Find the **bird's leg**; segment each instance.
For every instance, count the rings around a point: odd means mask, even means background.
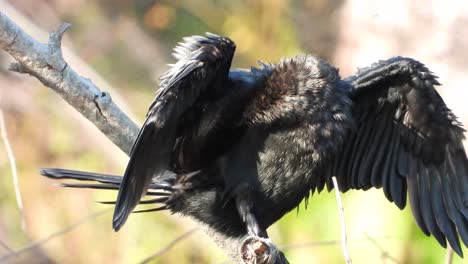
[[[250,187],[248,183],[241,183],[236,189],[234,193],[235,197],[236,206],[240,216],[246,225],[247,231],[250,236],[255,236],[259,237],[268,238],[267,232],[260,227],[254,214],[253,213],[253,203],[254,199],[253,196],[253,192]]]
[[[255,130],[247,130],[240,141],[236,144],[232,150],[226,154],[219,162],[219,170],[224,180],[225,186],[224,201],[224,205],[232,199],[235,204],[236,208],[241,219],[246,225],[247,233],[252,236],[267,238],[268,236],[266,230],[260,226],[258,221],[254,213],[255,211],[254,201],[256,201],[260,184],[257,165],[258,153],[261,149],[264,135]]]

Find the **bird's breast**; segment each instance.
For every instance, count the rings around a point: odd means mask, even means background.
[[[265,140],[264,148],[259,152],[257,165],[259,174],[260,190],[258,199],[263,208],[258,208],[258,210],[268,210],[270,218],[265,220],[265,225],[268,225],[276,221],[280,218],[287,212],[297,207],[304,198],[308,196],[312,186],[317,177],[322,164],[326,162],[342,148],[343,139],[350,128],[350,124],[329,116],[330,118],[323,117],[314,122],[305,122],[297,126],[285,130],[281,130],[271,133]]]

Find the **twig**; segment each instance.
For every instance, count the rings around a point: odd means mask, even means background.
[[[347,236],[345,218],[344,214],[344,210],[341,199],[340,192],[337,180],[335,176],[333,176],[332,179],[335,191],[336,201],[337,199],[337,205],[339,209],[341,221],[342,235],[342,246],[344,254],[345,259],[348,264],[352,264],[352,262],[347,246]]]
[[[26,245],[19,249],[15,250],[10,253],[0,257],[0,263],[1,263],[26,251],[31,249],[42,245],[55,238],[71,231],[85,223],[109,212],[113,209],[107,209],[99,211],[89,215],[81,220],[62,229],[53,233],[46,237],[35,241]]]
[[[4,118],[3,112],[0,108],[0,126],[1,136],[4,143],[8,158],[10,163],[13,180],[13,184],[15,192],[16,199],[21,219],[21,226],[23,231],[26,231],[26,224],[22,199],[19,183],[15,158],[12,148],[9,142],[5,123]]]
[[[366,233],[364,231],[364,234],[369,241],[375,246],[378,248],[381,253],[381,256],[382,260],[390,259],[391,260],[395,263],[400,263],[397,259],[390,255],[387,250],[386,250],[373,238]]]
[[[139,263],[141,264],[145,264],[157,258],[166,253],[174,246],[179,242],[183,240],[188,237],[196,231],[198,231],[199,228],[194,228],[190,230],[189,230],[173,240],[164,247],[158,250],[158,251],[151,255],[146,258]]]
[[[447,247],[445,259],[444,263],[447,264],[451,264],[453,260],[453,256],[454,252],[452,248],[451,249],[450,245],[447,245]]]

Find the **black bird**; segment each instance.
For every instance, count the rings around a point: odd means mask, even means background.
[[[447,241],[457,254],[463,256],[459,238],[468,246],[468,161],[463,145],[464,129],[433,87],[438,84],[437,78],[422,63],[409,58],[397,57],[378,62],[348,78],[342,80],[337,69],[321,59],[308,55],[301,55],[272,64],[263,63],[248,70],[230,70],[235,44],[228,38],[208,34],[186,38],[174,50],[174,56],[178,61],[162,76],[159,90],[149,109],[146,119],[131,152],[129,163],[123,177],[59,169],[44,169],[41,174],[54,178],[66,178],[101,182],[97,184],[65,183],[67,187],[119,189],[113,220],[113,228],[118,231],[145,194],[156,197],[143,203],[155,203],[161,206],[146,211],[168,210],[193,217],[229,237],[240,237],[247,234],[267,237],[266,229],[314,192],[321,192],[326,186],[329,192],[332,188],[331,177],[336,176],[342,191],[357,189],[382,188],[387,199],[402,209],[406,206],[407,194],[415,220],[425,235],[433,235],[444,248]]]

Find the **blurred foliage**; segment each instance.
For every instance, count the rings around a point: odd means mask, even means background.
[[[94,68],[121,93],[141,121],[153,97],[158,76],[173,60],[169,58],[170,50],[182,37],[208,31],[228,36],[237,43],[234,67],[249,67],[256,64],[257,60],[272,61],[299,53],[313,53],[326,58],[332,58],[336,47],[336,12],[343,1],[309,0],[300,1],[260,0],[232,1],[228,0],[156,1],[103,0],[99,1],[69,0],[36,1],[32,4],[26,0],[11,0],[12,4],[41,27],[51,31],[57,25],[57,21],[68,21],[74,26],[67,35],[77,54]],[[93,212],[108,208],[93,201],[115,199],[115,193],[109,192],[55,188],[49,180],[38,177],[38,167],[60,167],[117,174],[122,174],[127,161],[120,150],[103,146],[105,139],[69,107],[60,102],[60,98],[27,76],[21,76],[24,92],[20,99],[27,101],[23,103],[9,91],[2,91],[3,96],[12,95],[13,101],[2,104],[6,114],[9,134],[16,155],[28,226],[26,231],[21,230],[10,173],[10,165],[4,151],[0,151],[0,239],[14,249],[42,238],[85,217]],[[111,214],[105,214],[78,227],[42,245],[38,252],[28,251],[10,262],[105,263],[135,263],[157,251],[194,225],[191,221],[163,213],[132,215],[124,228],[118,234],[111,231]],[[368,234],[389,254],[401,263],[440,263],[446,253],[433,238],[426,238],[415,224],[408,208],[402,212],[388,202],[379,189],[366,192],[350,192],[343,196],[348,226],[349,247],[354,263],[392,263],[364,234]],[[305,211],[305,203],[287,215],[268,231],[277,245],[289,245],[284,251],[291,263],[343,263],[340,243],[324,243],[339,240],[341,236],[340,222],[334,193],[313,194]],[[178,244],[171,250],[153,263],[223,263],[228,260],[200,230]],[[2,71],[0,81],[7,83],[18,83],[17,77]],[[326,241],[322,244],[306,245],[314,241]],[[0,247],[0,254],[7,254],[6,250]]]

